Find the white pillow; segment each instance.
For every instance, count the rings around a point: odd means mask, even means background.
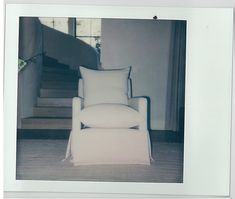
[[[125,105],[117,104],[101,104],[97,105],[93,105],[85,108],[80,112],[80,119],[83,124],[88,127],[99,128],[130,128],[136,126],[138,126],[141,120],[143,120],[143,119],[139,113],[135,110]]]
[[[80,67],[80,70],[83,81],[83,85],[84,103],[85,107],[91,105],[105,103],[112,103],[123,104],[127,105],[128,101],[128,79],[130,71],[130,67],[124,69],[108,70],[93,70],[82,67]]]

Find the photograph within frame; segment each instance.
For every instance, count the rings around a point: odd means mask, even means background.
[[[183,183],[184,117],[186,40],[186,20],[161,20],[94,18],[70,18],[20,17],[19,34],[18,110],[17,117],[17,166],[16,179],[21,180],[93,181],[126,182]],[[131,87],[132,93],[128,94],[128,98],[142,96],[147,100],[146,112],[141,113],[139,107],[123,106],[123,101],[112,103],[108,101],[95,102],[96,108],[95,112],[91,112],[86,120],[81,120],[85,127],[81,133],[81,137],[75,138],[71,136],[72,122],[77,123],[72,117],[72,112],[75,108],[72,104],[72,98],[79,96],[85,99],[81,91],[79,79],[81,75],[79,65],[100,72],[105,71],[120,72],[120,68],[131,66],[129,77],[131,81]],[[123,109],[128,107],[143,116],[147,114],[144,122],[146,129],[137,123],[131,124],[136,116]],[[78,156],[75,168],[68,160],[62,161],[65,157],[67,144],[70,155]],[[100,90],[97,97],[94,93],[93,100],[103,95],[113,95],[114,86],[108,93],[108,87],[104,87],[106,91]],[[73,147],[69,148],[70,142],[75,142],[79,147],[76,152],[70,151]],[[99,105],[109,103],[107,114],[104,106],[100,112]],[[109,74],[108,81],[103,85],[112,84],[113,74]],[[133,133],[148,135],[149,137],[138,138]],[[80,130],[73,128],[73,132],[79,134]],[[109,104],[120,105],[115,109]],[[87,106],[82,111],[92,109]],[[95,75],[88,81],[94,81]],[[119,118],[125,118],[122,122]],[[102,141],[98,139],[103,136]],[[129,113],[129,118],[125,117]],[[71,138],[68,142],[69,134]],[[102,115],[103,119],[99,119]]]
[[[63,192],[81,194],[85,193],[96,194],[100,193],[141,194],[171,195],[224,196],[229,196],[230,135],[231,127],[231,82],[232,60],[232,35],[233,13],[233,9],[219,9],[173,8],[141,7],[82,6],[74,5],[26,5],[12,4],[6,6],[6,31],[4,87],[4,101],[5,111],[4,113],[6,133],[4,137],[5,149],[5,157],[4,164],[6,169],[4,178],[5,186],[5,191],[17,191],[58,192],[59,189]],[[157,13],[158,19],[164,19],[187,20],[187,51],[186,94],[185,98],[186,102],[185,118],[184,161],[184,183],[136,183],[130,182],[126,183],[110,182],[61,181],[16,180],[16,119],[17,111],[18,47],[19,17],[23,16],[58,17],[68,16],[73,17],[78,15],[85,17],[123,18],[150,19]],[[219,116],[214,114],[214,109],[220,112]],[[218,90],[218,79],[220,83],[220,93]],[[219,61],[214,60],[219,57]],[[223,50],[221,53],[218,48]],[[218,38],[224,38],[218,41]]]

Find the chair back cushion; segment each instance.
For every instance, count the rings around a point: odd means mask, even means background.
[[[119,104],[100,104],[98,105],[93,105],[85,108],[81,110],[80,115],[80,120],[86,127],[97,128],[129,128],[133,127],[138,126],[140,122],[144,120],[144,119],[139,112],[125,105]]]
[[[96,70],[88,69],[80,66],[80,70],[83,81],[83,90],[84,106],[86,107],[92,105],[105,103],[109,103],[122,104],[127,105],[128,101],[128,80],[130,72],[130,67],[124,69],[106,70]]]

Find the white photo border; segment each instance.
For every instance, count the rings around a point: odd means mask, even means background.
[[[36,4],[6,4],[6,11],[5,57],[4,90],[4,115],[5,135],[4,133],[5,155],[4,164],[5,168],[4,177],[5,184],[4,191],[11,191],[59,192],[94,193],[100,193],[139,194],[180,195],[229,196],[230,166],[231,107],[232,97],[231,88],[232,90],[232,41],[233,19],[233,9],[227,8],[174,8],[101,6],[56,5]],[[19,17],[23,16],[52,17],[87,17],[110,18],[151,19],[156,15],[159,19],[180,20],[187,20],[186,82],[185,140],[184,147],[184,183],[159,183],[95,182],[73,181],[50,181],[16,180],[16,141],[17,107],[18,49]]]

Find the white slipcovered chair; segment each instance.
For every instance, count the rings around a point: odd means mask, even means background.
[[[101,76],[103,75],[102,71],[96,71],[84,68],[80,68],[83,79],[79,79],[79,97],[74,97],[72,104],[72,129],[70,135],[66,153],[66,158],[70,158],[71,162],[75,165],[106,164],[142,164],[149,165],[151,160],[151,147],[149,134],[147,126],[147,99],[143,97],[131,97],[131,82],[129,78],[129,70],[131,69],[125,69],[105,72],[105,76]],[[117,87],[120,79],[123,83],[123,79],[115,75],[118,71],[123,77],[123,73],[127,74],[124,79],[123,88]],[[112,83],[106,82],[104,89],[99,90],[99,81],[107,81],[111,78]],[[118,92],[124,88],[124,95],[117,95],[116,90]],[[97,74],[100,75],[100,79],[89,84],[95,78]],[[90,87],[93,92],[89,96],[89,92]],[[91,73],[92,75],[87,78],[87,74]],[[127,97],[127,101],[125,103],[125,97]],[[125,78],[127,78],[126,84],[125,82]],[[109,91],[109,86],[112,89]],[[110,94],[106,95],[108,91]]]

